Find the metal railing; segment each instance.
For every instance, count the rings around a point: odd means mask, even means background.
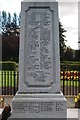
[[[15,95],[16,91],[17,93],[18,87],[18,71],[0,71],[0,94],[3,95]]]
[[[61,71],[61,89],[64,95],[67,96],[76,96],[79,92],[80,94],[80,71]]]
[[[61,89],[63,93],[65,96],[70,96],[68,95],[73,96],[74,96],[78,94],[79,92],[80,94],[80,71],[61,71]],[[19,76],[18,71],[0,71],[0,95],[15,95],[16,91],[17,93],[18,87],[18,80],[19,82],[18,77]]]

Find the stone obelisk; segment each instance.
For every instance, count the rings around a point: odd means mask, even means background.
[[[20,120],[27,119],[32,118],[30,119],[43,118],[66,118],[66,100],[62,93],[60,89],[60,62],[59,43],[59,28],[58,9],[58,2],[54,1],[33,0],[24,0],[21,4],[21,21],[20,40],[20,44],[19,63],[19,89],[12,101],[12,114],[9,119],[9,120],[13,119],[15,120],[15,118]]]

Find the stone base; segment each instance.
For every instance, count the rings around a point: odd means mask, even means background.
[[[12,114],[8,120],[13,120],[18,119],[16,120],[21,120],[25,119],[26,120],[30,118],[30,119],[34,119],[39,118],[37,119],[48,118],[46,119],[55,118],[59,118],[59,119],[60,120],[60,118],[68,118],[67,117],[67,104],[66,100],[63,95],[62,93],[50,94],[45,93],[47,94],[21,94],[17,93],[15,97],[13,98],[12,105]]]

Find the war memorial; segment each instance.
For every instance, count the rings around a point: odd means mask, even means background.
[[[12,101],[12,113],[9,119],[7,120],[15,120],[42,119],[46,118],[47,119],[59,119],[66,118],[67,116],[67,103],[65,98],[61,91],[60,86],[60,63],[59,42],[59,28],[58,7],[58,2],[56,2],[56,0],[45,1],[41,0],[24,0],[21,4],[21,20],[20,41],[19,62],[19,89]]]

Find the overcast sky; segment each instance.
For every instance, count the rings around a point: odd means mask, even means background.
[[[59,17],[61,22],[63,26],[67,32],[65,33],[67,41],[67,43],[66,44],[72,48],[74,49],[78,49],[78,2],[60,2],[59,5]]]
[[[78,3],[77,1],[79,0],[75,0],[69,1],[71,0],[64,0],[67,2],[63,2],[63,0],[58,0],[59,2],[59,17],[62,24],[64,28],[67,32],[65,33],[67,42],[66,43],[67,46],[69,46],[74,49],[78,49]],[[5,10],[3,11],[10,12],[12,15],[15,11],[18,15],[19,14],[21,7],[21,1],[23,0],[0,0],[0,11]]]

